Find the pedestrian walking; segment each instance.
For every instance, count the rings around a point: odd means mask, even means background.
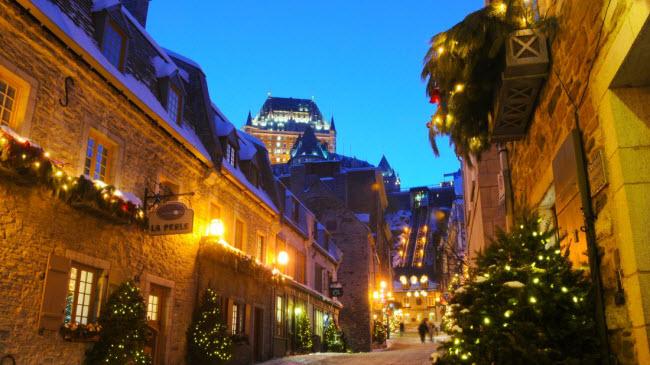
[[[434,342],[434,332],[436,329],[436,327],[433,321],[427,321],[427,326],[429,338],[430,342]]]
[[[399,324],[400,337],[404,335],[405,329],[405,325],[403,321]]]
[[[427,324],[428,320],[427,318],[424,318],[420,323],[418,327],[418,331],[420,336],[421,342],[421,343],[425,343],[426,336],[429,331],[428,322]]]

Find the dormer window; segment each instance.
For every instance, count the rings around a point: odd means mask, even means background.
[[[182,123],[181,122],[181,112],[182,100],[181,95],[177,88],[172,85],[168,93],[167,108],[168,113],[172,120],[178,124]]]
[[[229,143],[226,144],[226,149],[225,156],[226,160],[231,166],[236,167],[236,151],[234,147]]]
[[[102,46],[102,52],[109,62],[115,66],[118,70],[122,71],[124,67],[124,63],[126,47],[126,37],[124,32],[120,29],[118,25],[111,21],[108,21],[104,32]]]

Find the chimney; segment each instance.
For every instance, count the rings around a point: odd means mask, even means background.
[[[148,10],[149,2],[151,0],[120,0],[125,7],[138,22],[144,27],[146,26],[146,22]]]

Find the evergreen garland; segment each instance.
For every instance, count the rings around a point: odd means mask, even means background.
[[[206,365],[215,365],[224,363],[232,358],[233,354],[232,342],[222,318],[219,298],[214,291],[208,288],[203,296],[203,300],[199,308],[195,311],[192,323],[188,331],[187,337],[188,341],[188,349],[187,358],[189,364]]]
[[[338,328],[333,320],[332,320],[325,329],[323,336],[324,337],[323,342],[325,351],[330,352],[345,352],[346,350],[341,331]]]
[[[138,288],[132,282],[128,281],[120,285],[114,293],[110,296],[99,317],[99,323],[102,329],[99,340],[86,355],[85,365],[116,365],[131,364],[146,365],[151,363],[150,357],[143,352],[149,333],[146,321],[146,310],[144,301]]]
[[[312,335],[311,323],[307,314],[302,314],[297,316],[296,343],[297,347],[297,351],[301,353],[308,353],[312,351],[313,344]]]
[[[508,234],[500,231],[494,241],[477,260],[477,273],[474,280],[456,290],[445,323],[445,329],[451,336],[451,340],[443,345],[437,364],[459,364],[463,363],[496,364],[587,364],[597,363],[598,345],[593,316],[593,301],[590,284],[584,272],[579,270],[573,270],[567,256],[553,242],[553,232],[548,230],[538,231],[539,220],[532,216],[523,220],[516,230]]]
[[[433,102],[439,104],[436,112],[428,123],[430,142],[435,155],[440,154],[434,138],[440,135],[448,135],[455,148],[456,154],[467,158],[471,155],[479,156],[490,147],[490,125],[488,116],[492,109],[495,90],[500,81],[500,76],[504,68],[504,52],[506,39],[515,30],[526,28],[546,28],[552,20],[536,19],[530,2],[522,0],[504,0],[493,2],[484,8],[469,15],[462,21],[450,29],[434,36],[431,41],[431,47],[425,57],[425,65],[422,72],[422,78],[427,79],[427,93]]]

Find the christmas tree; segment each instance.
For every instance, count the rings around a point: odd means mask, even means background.
[[[109,365],[136,364],[141,365],[150,364],[151,358],[143,352],[149,332],[146,321],[146,313],[145,304],[140,291],[132,282],[128,281],[120,285],[109,298],[100,315],[99,322],[102,329],[99,340],[87,354],[86,361],[88,365],[104,364]]]
[[[568,252],[563,252],[554,242],[554,233],[549,230],[539,230],[539,220],[532,215],[525,219],[510,233],[500,232],[492,243],[477,260],[476,275],[472,281],[456,290],[452,299],[445,330],[451,335],[451,340],[443,345],[437,364],[458,364],[462,363],[495,364],[588,364],[596,362],[598,345],[594,327],[591,288],[584,271],[573,270],[567,258]]]
[[[341,331],[339,330],[334,321],[330,321],[324,332],[324,341],[325,351],[330,352],[345,352],[345,345],[343,340]]]
[[[203,301],[194,315],[193,321],[188,332],[188,363],[200,365],[214,365],[224,363],[232,358],[232,341],[227,332],[226,326],[223,322],[219,302],[219,298],[213,290],[207,289],[203,297]]]
[[[373,329],[374,327],[373,336],[373,341],[379,344],[383,344],[386,340],[387,336],[387,330],[385,324],[378,320],[374,320],[374,324]]]
[[[308,353],[312,351],[312,335],[311,324],[309,319],[307,315],[303,314],[298,316],[297,321],[296,340],[297,338],[297,348],[298,352],[304,353]]]

